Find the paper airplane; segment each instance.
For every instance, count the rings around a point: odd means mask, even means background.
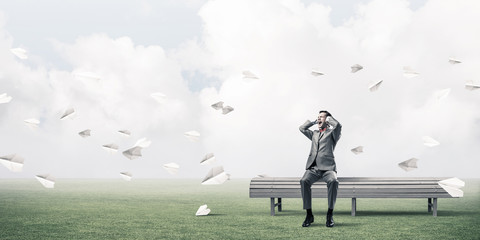
[[[405,66],[403,69],[404,71],[403,75],[407,78],[411,78],[415,77],[419,75],[419,73],[415,71],[410,67],[409,66]]]
[[[152,93],[150,96],[155,99],[158,103],[162,104],[165,103],[166,97],[166,95],[162,93],[158,92],[156,93]]]
[[[129,137],[131,134],[132,133],[128,130],[119,130],[118,133],[119,133],[123,136]]]
[[[9,155],[0,157],[0,163],[6,167],[8,169],[13,172],[21,172],[24,164],[24,159],[21,157],[15,154],[11,154],[13,155]]]
[[[202,181],[201,185],[206,185],[221,184],[225,182],[229,178],[227,174],[224,171],[222,166],[216,166],[218,167],[213,167]]]
[[[131,181],[133,175],[129,172],[120,172],[121,177],[125,180],[127,181]]]
[[[213,153],[209,153],[205,155],[204,158],[200,161],[200,165],[207,165],[215,162],[216,160],[216,159]]]
[[[357,155],[363,153],[363,146],[360,146],[356,147],[350,150],[353,152],[353,153]]]
[[[205,216],[209,214],[210,213],[210,209],[208,208],[206,204],[201,206],[200,206],[196,213],[196,216]]]
[[[29,127],[32,129],[34,129],[38,128],[38,127],[40,123],[41,122],[37,119],[33,118],[29,119],[24,120],[24,123]]]
[[[91,136],[91,130],[89,129],[87,129],[78,133],[81,137],[85,138]]]
[[[465,88],[468,90],[472,90],[470,91],[480,89],[480,84],[477,84],[472,81],[473,80],[468,80],[465,85]]]
[[[234,110],[234,108],[230,106],[225,106],[222,110],[222,114],[224,114],[224,115],[229,113]]]
[[[451,91],[451,89],[450,88],[441,90],[435,92],[434,95],[436,97],[437,101],[439,101],[447,97]]]
[[[311,74],[314,76],[320,76],[324,75],[324,73],[317,69],[312,69]]]
[[[150,146],[151,145],[151,141],[146,139],[147,138],[142,138],[138,140],[137,141],[133,147],[137,147],[137,146],[142,148],[146,148]]]
[[[201,134],[196,131],[187,131],[189,132],[185,132],[184,135],[188,140],[189,138],[189,140],[194,142],[199,141],[200,135]]]
[[[258,79],[258,77],[249,71],[244,71],[242,72],[243,74],[243,78],[256,79]]]
[[[75,78],[79,79],[80,80],[93,80],[98,81],[102,78],[96,74],[91,72],[78,72],[73,74]]]
[[[449,58],[449,63],[452,64],[456,64],[461,63],[461,61],[457,59],[451,58]]]
[[[384,80],[380,80],[380,81],[375,82],[369,86],[370,93],[371,92],[373,92],[378,90],[383,81]]]
[[[423,136],[422,138],[425,146],[432,147],[439,145],[440,143],[431,137],[429,136]]]
[[[36,179],[46,188],[54,188],[55,180],[51,175],[47,174],[43,174],[39,175],[36,175]]]
[[[257,177],[264,178],[269,177],[269,175],[265,174],[260,174],[256,176],[259,176]]]
[[[214,104],[211,105],[213,109],[214,108],[215,110],[219,110],[223,109],[223,106],[224,102],[220,101],[221,102],[218,102]]]
[[[456,178],[451,178],[443,180],[438,182],[439,185],[453,197],[463,197],[463,191],[459,189],[465,186],[465,182],[455,177]]]
[[[19,48],[12,48],[14,49],[10,49],[10,50],[13,54],[19,58],[25,60],[23,59],[28,59],[27,52],[25,49]]]
[[[111,143],[113,144],[107,144],[102,146],[106,151],[112,154],[117,152],[118,150],[118,145]]]
[[[398,166],[408,172],[409,171],[413,170],[417,168],[417,163],[418,159],[414,158],[411,158],[411,159],[404,161],[398,164]]]
[[[75,115],[75,110],[72,108],[68,108],[70,109],[67,109],[63,115],[62,115],[60,119],[62,120],[67,119],[73,119],[73,118]]]
[[[136,146],[122,152],[122,154],[126,157],[131,160],[138,158],[142,156],[141,151],[144,148],[137,146]]]
[[[354,64],[356,65],[351,66],[351,73],[354,73],[358,71],[363,69],[364,68],[360,65],[358,64]]]
[[[173,175],[177,173],[179,169],[180,166],[178,164],[174,163],[167,163],[169,164],[165,164],[164,163],[163,168],[166,170],[171,174]]]
[[[4,94],[0,94],[0,104],[5,103],[7,103],[11,101],[12,97],[7,95],[7,93],[2,93]]]

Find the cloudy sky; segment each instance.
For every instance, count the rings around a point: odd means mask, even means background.
[[[436,176],[477,177],[480,164],[480,90],[469,91],[464,86],[468,80],[480,86],[480,27],[480,3],[476,1],[355,0],[347,1],[307,1],[295,0],[273,1],[212,1],[196,0],[174,1],[42,1],[0,1],[0,92],[12,97],[10,102],[0,104],[0,156],[16,154],[24,158],[23,172],[15,173],[0,165],[0,178],[29,178],[36,174],[49,173],[58,178],[119,178],[119,172],[128,171],[136,178],[203,178],[212,166],[221,166],[234,178],[250,178],[262,173],[272,176],[302,176],[311,143],[297,128],[307,120],[314,120],[321,109],[329,110],[343,125],[342,136],[335,151],[339,176]],[[130,160],[121,154],[142,138],[150,140],[152,145],[142,150],[142,158]],[[406,173],[397,164],[411,158],[418,158],[418,169]],[[220,100],[233,107],[234,111],[225,115],[209,106]],[[210,151],[218,159],[213,165],[201,166],[199,161]],[[171,175],[161,166],[172,162],[180,164],[178,175]],[[183,134],[193,129],[201,134],[199,142],[191,142]],[[75,108],[76,114],[73,119],[59,120],[67,108]],[[441,143],[434,147],[424,146],[423,136],[429,136]],[[41,122],[36,130],[28,127],[23,120],[36,118]],[[113,143],[119,146],[119,152],[110,154],[101,145]],[[420,75],[410,78],[404,76],[404,66],[409,66]],[[28,58],[23,60],[12,53],[15,48],[25,49]],[[151,97],[152,92],[167,95],[161,103]],[[356,156],[349,150],[362,145],[365,152]],[[382,80],[378,91],[369,92],[369,85]],[[77,133],[91,128],[91,136],[83,139]],[[242,71],[253,72],[259,79],[244,78]],[[98,80],[79,77],[83,72],[98,76]],[[350,66],[361,64],[362,70],[352,74]],[[131,137],[120,136],[118,130],[131,130]],[[318,69],[326,75],[312,76],[311,69]],[[460,64],[449,64],[449,57],[461,60]]]

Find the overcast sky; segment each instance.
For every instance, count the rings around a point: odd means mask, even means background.
[[[329,110],[344,127],[335,152],[339,176],[369,176],[477,177],[480,164],[480,90],[469,91],[464,86],[468,80],[480,86],[480,27],[480,1],[409,1],[405,0],[311,1],[290,0],[280,1],[205,1],[201,0],[169,1],[32,1],[0,1],[0,92],[12,97],[10,102],[0,104],[0,156],[17,154],[25,159],[23,172],[15,173],[0,165],[0,178],[30,178],[37,174],[49,173],[58,178],[120,178],[119,172],[128,171],[136,178],[203,178],[211,167],[222,165],[232,178],[250,178],[262,173],[272,176],[302,176],[311,143],[297,128],[307,120],[315,120],[319,110]],[[130,160],[121,154],[144,136],[153,143],[143,150],[141,158]],[[418,158],[418,169],[406,173],[397,164],[411,158]],[[220,100],[233,107],[234,111],[225,115],[210,106]],[[199,165],[200,160],[209,152],[215,153],[218,162],[205,166]],[[172,162],[180,164],[178,175],[171,175],[161,166]],[[189,141],[183,134],[193,129],[201,134],[199,142]],[[41,121],[38,129],[30,129],[23,121],[32,117]],[[25,48],[29,59],[20,59],[10,51],[15,48]],[[119,152],[110,154],[101,147],[112,142],[119,145]],[[59,120],[68,107],[76,110],[75,119]],[[413,78],[406,78],[402,69],[407,65],[420,74]],[[429,136],[441,143],[434,147],[424,146],[423,136]],[[79,78],[77,74],[87,72],[99,76],[99,80]],[[150,95],[158,92],[166,94],[163,103],[156,102]],[[255,74],[259,79],[245,79],[241,73],[247,70]],[[363,145],[364,153],[355,156],[350,149]],[[370,84],[382,80],[378,91],[369,91]],[[77,133],[91,128],[91,136],[83,139]],[[131,137],[120,136],[117,130],[131,130]],[[365,68],[351,74],[353,64],[360,64]],[[325,72],[324,76],[312,76],[312,68]],[[461,60],[460,64],[449,64],[449,57]],[[445,98],[438,97],[442,90],[450,93]]]

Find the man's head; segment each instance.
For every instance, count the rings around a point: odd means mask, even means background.
[[[319,110],[319,114],[317,118],[318,125],[321,130],[323,128],[326,127],[326,119],[328,116],[332,116],[329,112],[325,110],[321,110],[320,112]]]

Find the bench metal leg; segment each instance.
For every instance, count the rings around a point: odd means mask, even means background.
[[[436,217],[437,215],[437,198],[433,198],[433,216]]]
[[[277,202],[278,207],[278,211],[281,212],[282,210],[282,198],[278,198],[278,204]]]
[[[428,198],[428,212],[431,212],[432,210],[432,198]]]
[[[275,214],[275,198],[272,197],[271,200],[271,216],[274,216]]]
[[[356,198],[352,198],[352,205],[351,216],[355,216],[356,212]]]

